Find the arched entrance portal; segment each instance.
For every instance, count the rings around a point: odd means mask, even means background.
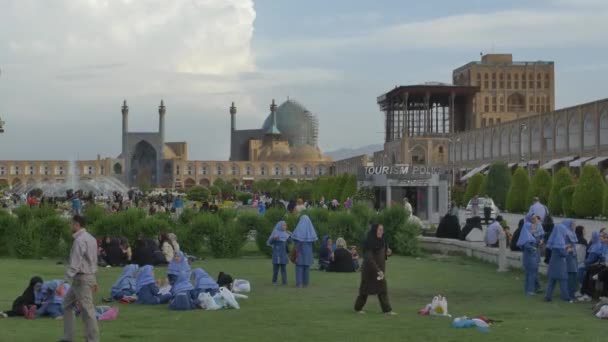
[[[156,151],[152,145],[146,141],[141,140],[136,146],[131,161],[130,179],[132,184],[134,184],[141,188],[145,188],[157,184],[156,174],[157,176],[157,155]]]

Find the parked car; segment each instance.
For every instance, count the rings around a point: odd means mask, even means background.
[[[477,199],[479,204],[479,208],[478,215],[483,218],[484,214],[483,210],[486,205],[486,202],[489,201],[492,209],[491,215],[492,217],[496,217],[500,212],[499,208],[495,205],[494,201],[490,198],[478,197]],[[472,200],[473,202],[472,198],[468,203],[466,207],[465,212],[466,217],[471,217],[472,215]]]

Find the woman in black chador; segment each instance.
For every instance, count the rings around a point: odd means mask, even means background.
[[[368,295],[378,295],[380,303],[383,313],[390,315],[397,315],[392,310],[389,302],[387,290],[387,283],[385,277],[385,271],[386,259],[391,253],[384,239],[384,227],[379,224],[373,224],[368,232],[363,248],[363,257],[364,257],[361,274],[361,282],[359,290],[359,294],[356,300],[354,310],[359,313],[365,313],[362,310],[367,300]]]

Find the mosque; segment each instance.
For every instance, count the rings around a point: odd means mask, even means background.
[[[234,103],[229,107],[231,144],[229,160],[189,160],[188,155],[188,146],[186,142],[166,142],[165,137],[165,120],[167,108],[162,100],[158,109],[159,127],[157,132],[129,132],[129,107],[125,99],[121,108],[122,118],[122,152],[115,158],[102,158],[98,156],[96,160],[81,160],[74,162],[64,160],[0,161],[0,187],[19,188],[40,182],[51,183],[65,183],[71,174],[77,173],[81,179],[88,180],[104,177],[115,177],[130,186],[176,188],[187,188],[197,185],[209,186],[218,178],[236,185],[246,187],[258,179],[277,179],[310,180],[319,176],[334,174],[333,161],[321,152],[318,146],[318,118],[297,101],[289,99],[278,106],[272,101],[269,114],[259,129],[236,130],[236,119],[237,109]]]

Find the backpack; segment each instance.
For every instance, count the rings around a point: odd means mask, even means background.
[[[546,213],[542,223],[543,227],[549,226],[549,225],[553,226],[554,224],[552,217],[547,207],[545,205],[545,209]]]

